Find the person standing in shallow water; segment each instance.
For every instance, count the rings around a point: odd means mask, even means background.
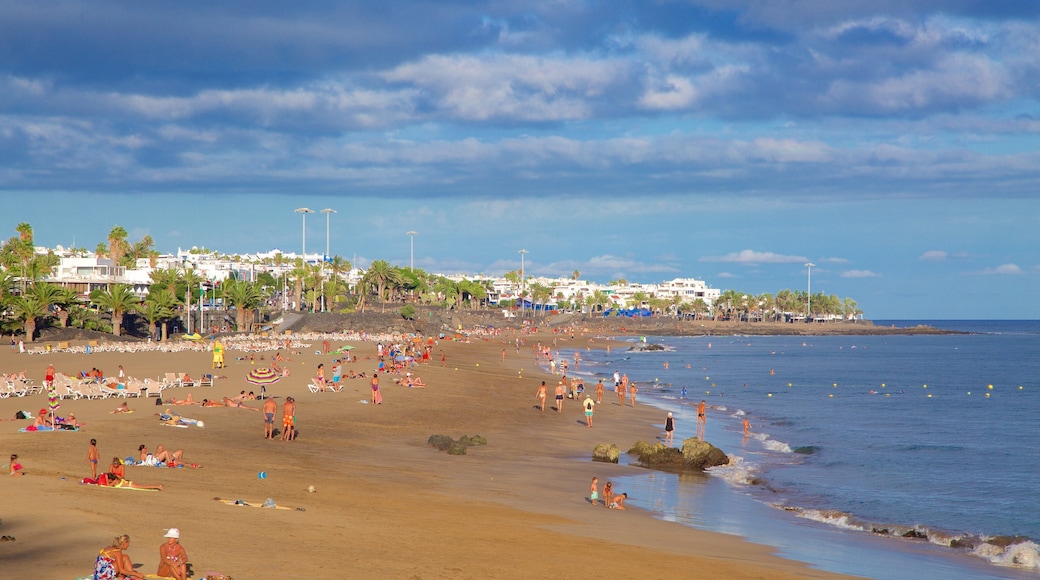
[[[706,423],[706,401],[702,399],[697,408],[697,433],[696,435],[699,440],[703,441],[705,437]]]

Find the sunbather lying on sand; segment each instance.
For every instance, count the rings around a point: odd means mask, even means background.
[[[200,403],[193,400],[192,393],[188,393],[187,397],[184,399],[178,399],[172,396],[167,402],[171,405],[195,405]]]
[[[261,410],[258,408],[249,406],[245,404],[240,401],[237,401],[227,397],[223,397],[223,402],[224,406],[228,407],[249,409],[258,412]]]
[[[137,489],[156,490],[163,491],[163,487],[161,484],[157,485],[153,485],[141,484],[130,481],[113,474],[109,474],[106,478],[107,484],[109,487]]]

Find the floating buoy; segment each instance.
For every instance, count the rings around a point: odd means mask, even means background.
[[[266,479],[267,475],[265,471],[262,471],[258,473],[258,478],[261,479]]]
[[[772,393],[768,393],[767,396],[768,397],[772,397],[773,395]]]
[[[833,394],[829,394],[829,398],[833,398],[834,396]]]
[[[990,390],[994,389],[993,388],[993,385],[991,384],[989,384],[987,388]]]

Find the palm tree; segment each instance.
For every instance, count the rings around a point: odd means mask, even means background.
[[[119,266],[122,260],[123,256],[127,254],[128,249],[127,239],[128,235],[126,229],[116,224],[110,231],[107,238],[109,256],[114,266]]]
[[[573,271],[572,276],[572,280],[578,280],[580,277],[580,271],[576,269],[576,270]]]
[[[149,322],[162,322],[161,340],[164,342],[168,339],[168,322],[173,319],[176,309],[180,303],[174,294],[164,286],[154,285],[150,290],[148,295],[145,300],[145,315],[148,316],[149,311],[157,315],[154,321]]]
[[[247,330],[247,315],[251,315],[262,303],[262,294],[257,284],[245,281],[229,280],[222,285],[222,294],[225,300],[234,305],[236,309],[235,320],[236,327],[240,332]]]
[[[37,325],[37,320],[49,314],[49,311],[46,305],[32,292],[17,296],[10,299],[9,303],[15,319],[22,322],[27,342],[33,342]]]
[[[400,279],[400,274],[396,272],[394,267],[384,260],[374,260],[366,272],[365,275],[377,289],[377,296],[382,303],[382,312],[385,312],[385,307],[384,294],[387,287],[397,283]]]
[[[309,272],[306,264],[301,258],[297,258],[294,269],[289,273],[289,277],[294,280],[294,298],[297,310],[300,311],[304,310],[303,300],[304,284],[306,278]]]
[[[111,312],[113,332],[115,336],[121,336],[121,327],[124,315],[135,311],[139,303],[139,299],[133,293],[128,286],[121,284],[112,284],[108,290],[102,289],[94,290],[90,296],[92,302]]]
[[[434,291],[442,298],[446,310],[451,309],[458,302],[461,295],[459,284],[448,278],[444,277],[438,277],[434,285]]]

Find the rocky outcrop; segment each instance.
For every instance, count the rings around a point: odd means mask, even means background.
[[[487,445],[487,439],[479,435],[468,436],[464,435],[457,440],[453,439],[446,435],[436,434],[429,437],[428,443],[439,450],[444,451],[451,455],[465,455],[469,446]]]
[[[639,441],[635,443],[628,453],[637,457],[639,464],[645,467],[670,471],[700,471],[710,467],[729,464],[729,458],[724,452],[709,443],[693,438],[685,439],[681,448],[668,447],[661,443],[650,444],[644,441]]]
[[[621,451],[617,445],[609,443],[600,443],[595,446],[592,457],[593,461],[613,463],[618,463]]]

